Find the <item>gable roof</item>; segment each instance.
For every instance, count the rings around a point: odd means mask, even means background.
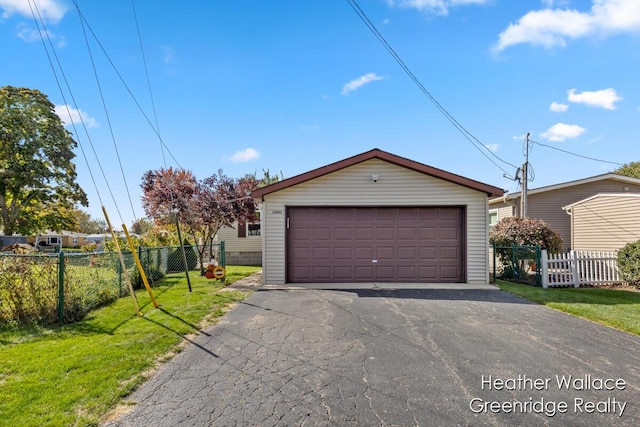
[[[379,159],[408,169],[428,175],[485,193],[489,196],[503,196],[504,190],[439,169],[402,157],[374,148],[374,149],[310,171],[269,185],[255,190],[251,194],[253,198],[261,198],[268,194],[288,188],[331,173],[373,159]]]
[[[571,211],[573,207],[582,204],[586,203],[597,198],[604,197],[611,197],[632,199],[636,198],[640,198],[640,193],[599,193],[594,195],[573,203],[563,207],[562,209],[566,211]]]
[[[625,183],[640,185],[640,179],[608,172],[607,174],[598,175],[577,180],[546,186],[534,189],[529,189],[527,193],[529,195],[547,192],[570,187],[609,179]],[[522,192],[515,192],[507,194],[502,197],[496,198],[489,200],[489,203],[495,203],[506,200],[511,200],[519,198]]]

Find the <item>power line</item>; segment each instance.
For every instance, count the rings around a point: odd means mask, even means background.
[[[117,76],[132,99],[134,103],[145,119],[148,124],[159,139],[162,145],[178,167],[182,169],[182,167],[177,160],[161,137],[158,130],[154,125],[125,81],[123,77],[93,30],[81,11],[77,2],[77,0],[72,0],[77,10],[81,20],[84,23],[108,61]]]
[[[347,0],[347,2],[378,40],[420,90],[436,107],[455,128],[484,156],[507,175],[510,174],[486,154],[488,153],[500,161],[516,169],[518,167],[504,160],[491,151],[472,134],[450,114],[426,88],[410,69],[398,54],[377,29],[359,5],[356,0]]]
[[[625,164],[616,162],[604,160],[582,155],[565,150],[549,145],[545,144],[535,141],[531,141],[532,143],[548,148],[578,157],[594,161],[611,164],[619,166],[623,166]]]

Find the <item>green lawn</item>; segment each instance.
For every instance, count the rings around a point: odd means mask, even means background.
[[[223,285],[216,280],[209,280],[193,272],[191,278],[193,292],[189,292],[184,274],[171,274],[153,289],[161,308],[155,310],[149,296],[144,289],[137,292],[143,317],[135,316],[131,296],[124,297],[107,306],[93,312],[83,321],[70,325],[47,328],[0,330],[0,426],[96,426],[106,412],[144,380],[144,373],[180,350],[180,343],[208,323],[223,315],[229,306],[249,295],[242,292],[217,292]],[[227,284],[258,271],[259,267],[240,267],[228,266]]]
[[[503,290],[514,294],[536,303],[540,304],[583,318],[622,330],[640,336],[640,292],[611,289],[589,288],[542,288],[513,283],[497,279],[497,285]]]

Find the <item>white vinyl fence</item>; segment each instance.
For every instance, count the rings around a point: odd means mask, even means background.
[[[605,284],[617,283],[621,282],[617,266],[617,252],[585,251],[571,251],[567,253],[559,254],[548,254],[546,250],[542,250],[541,257],[542,279],[542,284],[545,288],[549,287],[570,286],[579,287],[582,285]]]

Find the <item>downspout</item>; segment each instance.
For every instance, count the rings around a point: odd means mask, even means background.
[[[566,206],[562,208],[570,217],[570,250],[572,250],[574,246],[574,218],[572,214],[572,206]]]

